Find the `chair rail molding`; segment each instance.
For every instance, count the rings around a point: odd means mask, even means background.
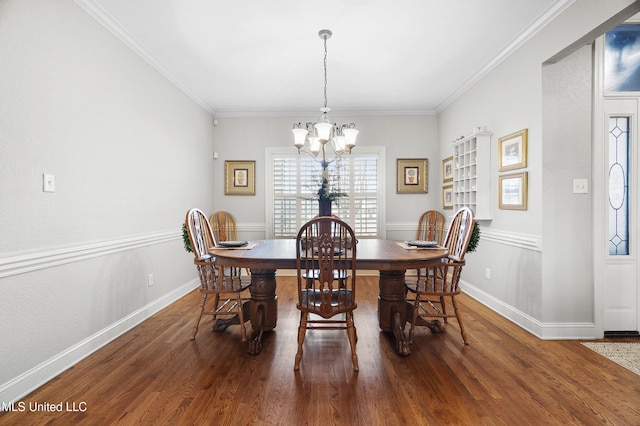
[[[265,223],[253,222],[248,222],[242,223],[238,222],[237,225],[237,231],[239,232],[243,231],[248,232],[256,232],[265,233],[266,231],[266,225]]]
[[[480,240],[503,244],[540,252],[542,251],[541,242],[541,237],[537,235],[532,235],[519,233],[515,233],[486,227],[481,224],[480,233]],[[391,222],[386,225],[388,231],[409,231],[415,233],[417,226],[416,222]],[[449,226],[449,220],[445,225],[445,233]]]
[[[480,232],[480,240],[503,244],[540,252],[542,251],[541,240],[541,236],[510,232],[496,229],[483,227],[481,225]]]
[[[109,240],[55,248],[49,248],[12,254],[0,258],[0,278],[31,272],[52,267],[71,263],[119,252],[181,239],[183,234],[178,230],[169,230],[152,233],[130,236]]]
[[[411,222],[390,222],[386,224],[386,230],[389,231],[411,231],[415,233],[417,229],[417,221],[413,221]]]

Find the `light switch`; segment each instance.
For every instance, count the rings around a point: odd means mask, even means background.
[[[584,194],[588,193],[588,179],[573,179],[573,193],[578,194]]]
[[[49,174],[43,174],[43,191],[46,192],[55,192],[55,175]]]

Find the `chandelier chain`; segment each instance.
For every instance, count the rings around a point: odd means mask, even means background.
[[[327,165],[344,155],[350,154],[352,149],[356,144],[356,137],[359,132],[355,127],[355,123],[342,124],[332,123],[328,115],[329,110],[328,105],[327,87],[328,83],[327,72],[328,57],[327,40],[331,37],[332,33],[329,29],[323,29],[318,32],[319,37],[323,40],[324,48],[323,70],[324,74],[324,105],[321,109],[322,115],[317,122],[309,122],[303,127],[302,123],[293,123],[294,146],[298,149],[298,153],[304,152],[311,155],[315,160],[320,162],[325,170]],[[327,152],[328,146],[333,152],[332,154]],[[309,145],[307,149],[304,149],[305,145]]]
[[[324,37],[324,108],[327,108],[327,37]]]

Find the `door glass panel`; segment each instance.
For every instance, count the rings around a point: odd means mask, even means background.
[[[640,75],[638,71],[640,68],[640,64],[637,59],[640,52],[640,24],[624,24],[618,26],[606,33],[605,43],[604,64],[604,80],[606,92],[617,92],[640,91]]]
[[[630,117],[610,117],[609,122],[609,255],[629,255],[629,228],[628,194],[629,136]]]

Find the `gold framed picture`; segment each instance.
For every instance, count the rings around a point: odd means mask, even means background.
[[[507,171],[527,167],[527,153],[528,129],[524,129],[498,139],[499,163],[499,171]]]
[[[442,187],[442,201],[443,209],[448,210],[454,209],[453,208],[453,185],[447,185]]]
[[[528,182],[528,173],[525,172],[498,176],[499,200],[499,209],[522,210],[527,210],[527,206],[528,192],[527,188]]]
[[[237,161],[225,160],[225,195],[255,195],[255,161]]]
[[[442,160],[442,170],[443,182],[448,182],[453,181],[453,156],[452,156]]]
[[[423,193],[428,193],[428,159],[397,159],[397,194]]]

